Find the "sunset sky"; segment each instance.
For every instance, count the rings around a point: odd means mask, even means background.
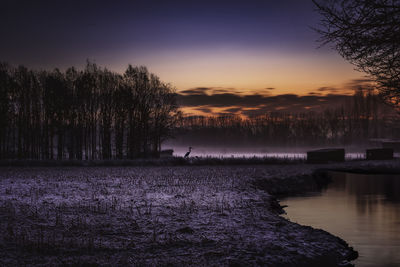
[[[307,110],[327,105],[344,95],[352,93],[351,89],[363,80],[362,74],[357,72],[334,51],[328,47],[318,48],[318,35],[310,28],[318,26],[320,17],[314,10],[312,0],[250,1],[151,1],[18,1],[4,0],[0,10],[0,33],[2,37],[0,44],[0,60],[16,65],[21,64],[40,69],[65,68],[71,66],[83,67],[87,59],[113,70],[122,73],[128,64],[145,65],[162,80],[174,86],[179,94],[179,100],[186,112],[194,114],[250,113],[255,110],[260,113],[271,110]]]

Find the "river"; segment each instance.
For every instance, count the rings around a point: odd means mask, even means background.
[[[353,262],[357,266],[400,266],[400,175],[372,175],[332,172],[332,182],[322,192],[287,198],[281,201],[281,205],[287,205],[285,217],[294,222],[322,229],[342,238],[359,252],[359,258]]]

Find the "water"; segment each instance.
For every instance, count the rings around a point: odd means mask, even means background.
[[[358,266],[400,266],[400,175],[366,175],[343,173],[332,173],[333,181],[324,192],[311,195],[287,198],[280,202],[284,205],[289,205],[284,209],[287,213],[286,217],[292,221],[317,228],[323,229],[345,240],[359,252],[359,258],[353,262]]]

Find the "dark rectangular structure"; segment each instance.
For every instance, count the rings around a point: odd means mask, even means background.
[[[345,160],[345,149],[339,148],[334,148],[330,149],[321,149],[307,152],[307,162],[310,163],[319,163],[338,162],[344,162]]]
[[[391,148],[376,148],[374,149],[367,149],[366,152],[366,159],[369,160],[388,160],[393,159],[394,150]]]
[[[392,148],[394,152],[399,153],[400,153],[400,141],[384,141],[386,142],[382,142],[382,147],[385,148]]]
[[[165,150],[161,150],[160,155],[160,157],[164,158],[167,157],[173,157],[173,154],[174,150],[172,149],[169,149]]]

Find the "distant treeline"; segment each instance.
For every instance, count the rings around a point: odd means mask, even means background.
[[[171,86],[160,81],[158,77],[152,74],[144,67],[128,67],[123,75],[118,74],[89,62],[83,71],[72,67],[63,72],[57,69],[50,71],[35,71],[22,66],[15,68],[4,63],[0,63],[0,158],[17,159],[116,159],[157,156],[161,148],[161,143],[170,135],[170,130],[179,114],[174,91]]]
[[[271,112],[264,115],[250,118],[245,118],[238,116],[223,116],[213,117],[195,116],[185,117],[179,124],[175,131],[176,139],[172,141],[171,145],[229,147],[241,147],[258,146],[279,147],[288,148],[296,146],[336,146],[366,144],[371,138],[400,138],[400,117],[393,109],[383,104],[380,98],[370,90],[358,89],[350,101],[336,108],[328,109],[322,112],[287,113],[279,112]]]

